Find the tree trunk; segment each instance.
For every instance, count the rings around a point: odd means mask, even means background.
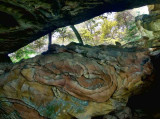
[[[83,41],[79,33],[75,27],[74,25],[70,25],[70,26],[75,34],[80,44],[81,43],[83,45],[84,45]]]
[[[50,49],[52,42],[52,33],[51,31],[48,35],[48,49]]]
[[[65,38],[63,36],[62,41],[63,46],[64,44],[64,42]]]
[[[14,118],[19,119],[24,118],[45,119],[43,118],[60,119],[71,119],[71,117],[82,118],[84,119],[89,118],[92,116],[107,114],[112,111],[119,109],[122,105],[126,105],[128,99],[131,95],[139,93],[143,90],[145,90],[148,83],[153,81],[152,70],[153,72],[153,67],[150,58],[148,54],[148,50],[128,48],[126,49],[110,45],[111,46],[101,46],[93,47],[83,46],[76,44],[71,44],[67,46],[57,47],[57,52],[44,55],[40,55],[34,58],[26,60],[20,63],[12,65],[0,64],[0,118]]]

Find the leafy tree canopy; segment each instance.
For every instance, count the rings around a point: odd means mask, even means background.
[[[52,43],[54,43],[62,45],[66,45],[70,43],[71,42],[78,42],[77,38],[75,38],[79,35],[83,41],[84,44],[86,44],[94,46],[104,44],[104,45],[113,44],[115,45],[115,42],[118,42],[123,45],[128,44],[128,43],[138,41],[141,37],[141,33],[139,32],[135,22],[134,10],[129,10],[131,11],[126,11],[115,13],[106,13],[77,25],[74,25],[74,31],[73,29],[73,28],[68,26],[66,27],[60,28],[52,32]],[[39,54],[45,50],[47,50],[48,40],[48,38],[49,37],[45,36],[22,48],[16,52],[10,55],[13,62],[17,62],[21,60],[22,59],[26,59],[35,55]],[[79,31],[78,35],[75,31]],[[110,16],[112,16],[112,19],[110,19]]]

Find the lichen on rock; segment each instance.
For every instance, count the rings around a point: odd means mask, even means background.
[[[156,5],[151,5],[149,6],[149,10],[150,14],[148,15],[142,15],[137,17],[136,19],[137,25],[142,35],[143,36],[144,36],[141,41],[143,42],[142,47],[150,48],[151,47],[159,47],[160,43],[160,34],[159,36],[160,32],[160,5],[158,4],[154,4]]]
[[[99,46],[95,47],[87,46],[83,46],[76,44],[71,44],[65,47],[60,47],[55,51],[50,51],[41,55],[34,57],[36,58],[29,59],[14,65],[10,69],[8,73],[2,72],[0,78],[0,94],[1,94],[0,98],[1,102],[4,99],[11,103],[11,108],[17,104],[22,106],[24,110],[32,109],[35,116],[39,113],[42,119],[44,117],[54,119],[70,119],[71,117],[75,117],[79,119],[89,119],[94,116],[107,114],[112,111],[118,108],[125,106],[127,102],[129,97],[138,93],[145,89],[149,82],[153,80],[152,78],[145,78],[152,75],[153,68],[150,59],[149,52],[147,49],[125,48],[114,46]],[[23,117],[26,113],[19,109],[15,107],[16,108],[12,108],[18,112],[19,116]],[[2,105],[0,108],[4,108]]]

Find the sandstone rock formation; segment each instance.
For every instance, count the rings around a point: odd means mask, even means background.
[[[154,79],[158,80],[159,68],[160,50],[150,53],[149,49],[131,48],[123,48],[115,46],[99,46],[95,47],[87,46],[82,46],[74,43],[64,47],[56,45],[50,51],[46,52],[41,55],[31,59],[22,61],[23,62],[17,64],[1,63],[4,62],[9,62],[7,54],[16,50],[42,36],[60,27],[73,24],[79,23],[88,19],[106,12],[116,11],[120,11],[144,5],[160,3],[160,0],[117,0],[52,0],[0,0],[0,83],[0,119],[60,119],[70,119],[74,117],[81,119],[89,119],[95,116],[102,115],[107,115],[103,118],[111,118],[115,116],[122,117],[122,116],[130,118],[130,109],[125,107],[129,97],[133,95],[138,94],[146,90],[150,85]],[[150,15],[146,16],[140,16],[137,20],[140,29],[144,33],[143,38],[147,39],[147,44],[144,48],[159,46],[159,4],[150,6]],[[152,59],[157,54],[156,62]],[[154,69],[153,65],[157,65],[158,68]],[[114,115],[109,113],[114,111]]]
[[[69,46],[63,47],[57,46],[56,50],[46,52],[44,55],[37,56],[33,58],[14,65],[8,64],[0,64],[0,118],[5,118],[28,119],[32,118],[37,119],[43,119],[47,118],[54,119],[70,119],[73,117],[80,119],[89,119],[94,116],[107,114],[112,111],[120,109],[125,107],[129,97],[139,93],[146,89],[146,88],[153,80],[153,67],[150,58],[148,49],[125,48],[121,48],[116,46],[99,46],[95,47],[87,46],[81,46],[77,44],[71,43]],[[31,115],[27,116],[29,112]]]
[[[144,37],[148,39],[146,39],[142,38],[142,42],[144,42],[143,45],[143,47],[159,47],[160,45],[160,4],[154,4],[156,5],[151,5],[149,6],[149,10],[150,14],[148,15],[146,15],[138,16],[136,20],[137,24],[137,25],[139,29],[142,34],[142,36],[146,36]]]
[[[86,20],[101,14],[105,12],[116,12],[141,6],[146,5],[160,3],[160,0],[73,0],[19,0],[0,0],[0,51],[0,55],[5,53],[5,55],[14,51],[24,46],[42,36],[60,27],[61,27],[73,24],[79,23]]]

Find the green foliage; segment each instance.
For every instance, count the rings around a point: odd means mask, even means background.
[[[16,63],[17,62],[18,62],[23,59],[27,59],[31,57],[31,55],[35,55],[37,53],[30,47],[32,46],[28,45],[20,49],[11,55],[11,58],[12,62]]]
[[[118,24],[117,21],[113,20],[109,20],[106,16],[98,16],[100,17],[93,18],[93,19],[86,22],[85,23],[84,27],[81,28],[80,32],[83,39],[86,45],[87,44],[91,45],[93,46],[103,44],[113,44],[120,39],[119,38],[118,36],[121,34],[121,35],[124,34],[123,32],[119,31],[117,24]]]
[[[121,41],[122,41],[126,44],[129,42],[133,42],[139,40],[141,36],[141,35],[137,27],[135,21],[135,17],[131,14],[135,14],[131,12],[133,11],[122,11],[124,12],[120,12],[116,13],[115,17],[118,23],[118,27],[124,32],[123,36],[121,37]]]
[[[138,41],[139,40],[141,36],[137,28],[134,19],[136,18],[132,15],[132,11],[124,11],[122,12],[114,13],[113,18],[109,20],[109,15],[111,15],[111,13],[104,14],[84,22],[76,26],[79,32],[84,43],[90,45],[94,46],[104,44],[106,45],[111,44],[115,44],[116,41],[120,42],[123,45],[129,43],[127,42],[131,42]],[[29,58],[34,55],[39,54],[43,46],[47,45],[47,36],[45,36],[32,43],[12,54],[11,58],[13,62],[17,62],[21,60],[21,59],[25,59]],[[78,42],[78,41],[74,33],[70,27],[65,27],[55,30],[52,34],[54,38],[51,42],[56,43],[62,45],[66,45],[70,43],[71,42]]]
[[[39,39],[33,42],[22,48],[11,54],[10,59],[11,57],[12,62],[16,63],[17,62],[18,62],[23,59],[27,59],[32,57],[38,54],[40,54],[40,51],[43,46],[47,44],[46,40],[44,40],[48,37],[47,36],[43,36],[45,37],[42,37]]]
[[[83,40],[85,44],[87,44],[94,45],[93,38],[94,37],[88,29],[81,29],[80,33]],[[92,42],[91,43],[91,41],[92,41]]]
[[[114,17],[113,19],[109,19],[109,15],[111,15],[111,13],[108,14],[108,13],[94,18],[84,22],[76,26],[83,40],[84,44],[92,45],[93,46],[103,44],[115,44],[116,41],[121,42],[121,44],[124,44],[133,40],[133,41],[138,39],[140,37],[138,33],[138,31],[134,22],[134,16],[133,16],[131,11],[126,11],[122,12],[114,13],[113,17]],[[70,42],[77,42],[77,40],[74,33],[73,32],[69,27],[63,27],[65,28],[61,28],[55,31],[55,34],[58,33],[58,35],[54,35],[58,38],[57,39],[54,43],[56,43],[64,45],[68,44]]]
[[[53,36],[57,38],[57,40],[53,42],[55,43],[63,45],[68,44],[68,42],[72,42],[76,40],[74,39],[76,39],[72,30],[68,27],[62,27],[64,28],[60,28],[54,31]]]
[[[117,12],[115,16],[115,20],[116,20],[118,24],[116,25],[120,28],[124,30],[129,28],[127,27],[129,27],[131,22],[133,22],[135,18],[133,17],[135,16],[133,16],[131,11],[125,11],[121,12]]]
[[[113,30],[117,30],[116,27],[117,26],[117,21],[110,21],[106,19],[103,19],[103,22],[101,27],[101,31],[102,33],[101,33],[101,39],[104,39],[108,37],[110,37],[111,34],[111,37],[113,37],[113,34],[112,33],[114,33],[114,32],[112,32]],[[112,32],[112,33],[111,32]],[[114,34],[115,35],[115,34]]]
[[[138,31],[138,29],[135,23],[136,22],[131,22],[128,29],[127,30],[123,39],[125,41],[127,42],[125,43],[129,42],[133,42],[139,40],[141,37],[141,35]]]
[[[81,24],[82,28],[81,26],[80,33],[82,38],[85,44],[88,44],[93,46],[98,45],[97,42],[98,41],[100,32],[99,27],[100,21],[99,23],[99,18],[97,17],[95,18],[94,18],[84,22],[84,23]]]
[[[35,50],[38,54],[38,50],[39,52],[41,48],[45,45],[47,45],[46,38],[47,40],[47,36],[48,35],[44,36],[30,44],[31,49]]]

